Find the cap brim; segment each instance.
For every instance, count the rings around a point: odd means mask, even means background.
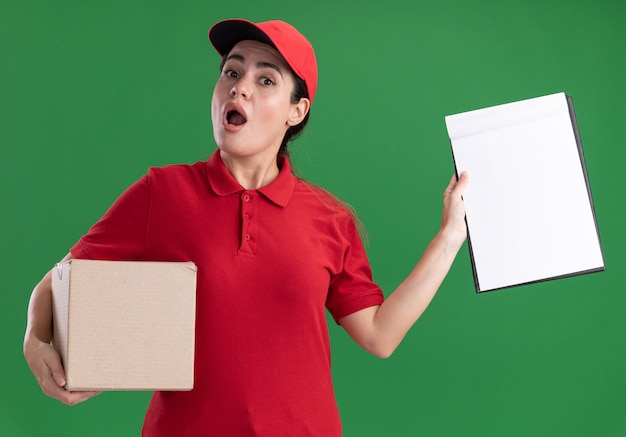
[[[213,25],[209,31],[209,38],[212,44],[217,51],[222,56],[227,53],[239,42],[245,40],[253,40],[262,42],[274,46],[270,38],[253,23],[249,21],[241,19],[229,19],[218,22]]]

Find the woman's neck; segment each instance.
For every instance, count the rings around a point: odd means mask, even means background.
[[[280,171],[278,167],[276,155],[272,155],[262,158],[258,156],[248,158],[242,157],[234,156],[223,151],[220,151],[221,158],[228,170],[241,186],[248,190],[254,190],[269,184],[277,178]]]

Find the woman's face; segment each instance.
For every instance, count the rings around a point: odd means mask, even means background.
[[[215,140],[222,152],[237,157],[247,158],[259,156],[275,157],[285,133],[290,126],[298,124],[305,116],[309,106],[308,101],[291,104],[291,96],[295,81],[290,69],[278,52],[270,46],[259,42],[245,40],[235,45],[228,55],[214,89],[212,100],[212,121]]]

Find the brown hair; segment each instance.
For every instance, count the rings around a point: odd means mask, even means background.
[[[335,212],[342,209],[348,213],[354,221],[361,236],[366,242],[368,241],[367,234],[364,226],[356,214],[352,206],[327,190],[300,177],[297,178],[301,180],[307,184],[320,201],[324,204],[331,210]],[[277,155],[289,158],[290,154],[288,148],[288,143],[299,135],[305,128],[309,120],[310,109],[303,120],[297,125],[288,128],[283,138]],[[303,79],[290,69],[291,74],[294,78],[294,88],[290,97],[290,102],[294,104],[298,103],[301,98],[310,98],[306,84]],[[227,58],[228,52],[222,58],[220,65],[220,72],[222,70]]]

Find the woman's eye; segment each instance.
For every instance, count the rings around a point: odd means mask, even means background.
[[[233,70],[229,69],[225,70],[224,71],[224,75],[231,78],[236,78],[238,77],[238,73]]]
[[[274,85],[274,81],[269,78],[265,77],[261,79],[261,82],[262,84],[268,86]]]

